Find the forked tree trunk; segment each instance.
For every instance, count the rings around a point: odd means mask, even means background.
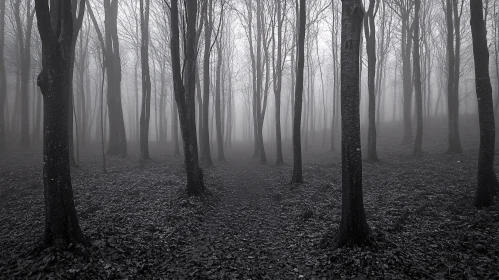
[[[69,97],[71,58],[70,53],[71,43],[73,36],[72,26],[73,22],[71,11],[71,2],[62,0],[51,1],[50,10],[48,0],[35,0],[38,29],[42,43],[42,70],[38,77],[38,84],[44,97],[44,166],[43,171],[45,203],[45,228],[44,237],[46,245],[54,245],[64,247],[70,243],[80,243],[84,241],[84,237],[79,226],[74,203],[70,172],[67,117],[71,114],[66,105]]]
[[[297,50],[298,56],[296,74],[295,103],[294,109],[293,130],[293,150],[294,154],[293,169],[292,183],[303,183],[302,164],[301,141],[301,122],[302,112],[304,79],[304,50],[305,44],[306,22],[306,0],[300,0],[300,4],[299,17],[299,31],[297,44],[298,52]]]
[[[342,24],[341,67],[341,103],[342,125],[342,216],[338,235],[336,237],[336,246],[340,247],[347,245],[361,245],[369,243],[370,239],[370,232],[364,209],[362,186],[362,163],[360,133],[360,117],[359,112],[360,96],[359,83],[360,79],[359,70],[359,61],[360,38],[364,11],[360,0],[342,0]]]
[[[489,68],[489,55],[487,41],[486,26],[483,17],[483,2],[480,0],[472,0],[470,3],[473,50],[475,65],[475,73],[476,91],[478,102],[480,133],[480,142],[478,166],[478,174],[477,187],[475,197],[474,206],[480,208],[491,206],[494,204],[493,198],[498,186],[498,182],[494,170],[495,142],[495,125],[492,95],[492,89],[490,81]]]
[[[196,130],[195,109],[195,83],[196,61],[196,27],[197,1],[186,1],[186,28],[185,41],[184,72],[182,76],[180,58],[178,0],[172,0],[171,3],[171,59],[175,98],[178,107],[184,150],[185,164],[187,180],[187,193],[192,196],[196,196],[203,195],[207,191],[204,185],[203,177],[203,173],[199,165]]]

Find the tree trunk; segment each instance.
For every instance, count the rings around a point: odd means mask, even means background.
[[[21,0],[17,0],[14,5],[14,13],[17,31],[17,37],[19,46],[20,68],[20,90],[21,102],[20,106],[21,110],[21,137],[20,142],[23,147],[30,147],[30,130],[29,107],[29,82],[31,62],[31,37],[34,14],[34,10],[32,11],[30,1],[26,1],[26,16],[27,22],[25,35],[23,32],[23,22],[21,19],[21,12],[20,10]]]
[[[483,19],[483,4],[481,0],[470,1],[471,21],[473,50],[475,65],[475,73],[476,91],[478,102],[480,133],[480,142],[478,166],[478,174],[477,187],[475,197],[474,206],[480,208],[491,206],[494,204],[493,198],[496,191],[495,190],[498,186],[497,178],[494,172],[495,140],[495,126],[492,95],[492,89],[490,81],[489,68],[489,54],[487,42],[486,25]]]
[[[364,19],[364,25],[366,41],[368,61],[368,89],[369,93],[368,128],[368,144],[367,148],[368,152],[368,161],[378,161],[376,146],[377,137],[376,134],[376,89],[375,85],[376,63],[376,32],[374,19],[375,17],[375,0],[370,0],[369,8],[367,14]]]
[[[5,40],[5,1],[0,1],[0,63],[0,152],[2,152],[6,149],[5,145],[6,139],[6,116],[5,107],[7,91],[6,79],[5,62],[4,56]]]
[[[360,125],[359,106],[360,102],[359,81],[360,77],[359,72],[359,58],[360,40],[363,16],[363,10],[361,0],[342,0],[342,26],[341,67],[341,90],[342,138],[342,214],[339,232],[336,238],[336,246],[341,247],[345,245],[359,245],[368,244],[370,240],[370,231],[367,222],[363,203],[362,180],[362,163],[360,133]]]
[[[283,22],[285,17],[282,17],[282,12],[281,1],[276,1],[277,19],[277,55],[276,62],[274,67],[275,75],[276,80],[274,84],[275,104],[275,121],[276,127],[275,131],[276,135],[276,165],[280,165],[284,164],[282,148],[281,121],[281,101],[282,79],[282,34]],[[286,9],[286,7],[283,8]]]
[[[197,1],[186,1],[186,30],[185,39],[184,74],[181,73],[179,32],[178,0],[171,0],[171,17],[170,21],[171,27],[171,60],[175,97],[176,102],[177,102],[184,148],[185,165],[187,178],[187,193],[192,196],[198,196],[203,194],[207,191],[204,185],[203,178],[203,172],[199,166],[196,130],[195,109],[195,83],[196,61],[196,27]]]
[[[306,26],[306,0],[300,0],[300,8],[298,18],[299,16],[299,31],[297,45],[298,51],[297,49],[298,56],[296,74],[295,103],[294,108],[293,131],[293,150],[294,154],[292,183],[299,184],[303,183],[302,166],[301,137],[301,122],[302,114],[304,75],[304,54]]]
[[[211,40],[213,24],[213,0],[208,0],[208,6],[206,10],[207,14],[204,18],[205,22],[205,42],[204,55],[203,68],[204,66],[203,75],[203,122],[202,126],[203,130],[202,137],[203,138],[202,142],[203,148],[200,150],[204,153],[200,155],[205,164],[209,166],[213,166],[211,155],[210,143],[209,120],[209,112],[210,78],[210,66],[211,44]]]
[[[449,145],[447,152],[450,153],[461,153],[462,151],[460,140],[458,124],[459,104],[458,81],[456,78],[456,70],[459,70],[456,60],[456,53],[454,47],[454,32],[456,32],[456,37],[460,30],[454,30],[453,17],[453,10],[451,2],[452,0],[446,0],[446,11],[447,33],[447,43],[448,65],[448,119],[449,133],[448,137]],[[456,40],[456,50],[458,49],[457,45],[458,43]]]
[[[413,40],[414,47],[413,52],[414,75],[415,89],[416,112],[417,116],[417,120],[416,139],[415,137],[413,156],[420,156],[422,153],[423,124],[423,115],[422,92],[421,77],[420,54],[420,42],[419,38],[420,24],[420,12],[421,0],[415,0],[415,15],[414,19],[415,25]]]
[[[216,83],[215,88],[215,112],[217,136],[218,156],[218,161],[225,162],[223,139],[221,109],[221,91],[223,90],[223,86],[221,89],[221,71],[223,60],[222,47],[220,42],[221,38],[218,38],[219,42],[217,42],[217,61],[215,83]]]
[[[140,121],[140,156],[141,160],[146,160],[150,159],[149,150],[149,136],[150,114],[151,90],[151,83],[149,65],[149,12],[150,0],[145,0],[145,8],[144,5],[144,0],[140,0],[140,10],[141,40],[141,56],[142,78],[142,103]]]
[[[41,37],[43,58],[42,63],[42,70],[38,77],[38,84],[44,97],[44,166],[43,170],[45,202],[45,225],[44,240],[47,245],[54,245],[64,247],[71,243],[79,243],[85,241],[79,225],[74,203],[70,172],[67,117],[70,113],[67,103],[69,97],[71,60],[70,51],[73,35],[72,26],[71,3],[67,1],[51,1],[50,12],[48,0],[36,0],[35,4],[38,28]],[[59,27],[61,34],[57,34]]]

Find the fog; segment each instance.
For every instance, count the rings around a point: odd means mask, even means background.
[[[107,0],[0,0],[0,65],[0,205],[1,209],[0,247],[12,253],[0,257],[0,276],[61,278],[172,279],[382,279],[457,278],[496,279],[499,250],[496,240],[498,209],[494,202],[499,186],[495,171],[496,124],[499,116],[499,0]],[[23,254],[27,247],[33,247],[35,235],[43,235],[43,246]],[[45,249],[56,246],[62,252]]]

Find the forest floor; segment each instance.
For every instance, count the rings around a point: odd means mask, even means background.
[[[425,156],[418,158],[410,157],[410,148],[388,145],[379,149],[380,163],[364,163],[364,199],[368,221],[376,241],[373,247],[332,249],[330,242],[338,228],[341,214],[341,162],[338,152],[332,153],[320,148],[305,150],[304,185],[289,185],[292,168],[290,157],[285,166],[261,165],[252,161],[249,147],[235,147],[228,150],[244,150],[248,152],[228,152],[228,163],[216,163],[216,167],[205,169],[205,181],[213,196],[204,199],[188,198],[185,194],[185,179],[181,156],[156,153],[153,160],[141,167],[136,159],[109,158],[109,173],[102,174],[99,154],[88,154],[82,158],[81,167],[72,170],[77,211],[82,230],[92,243],[91,247],[72,246],[67,250],[45,249],[39,246],[43,232],[44,215],[43,186],[41,182],[41,156],[39,152],[14,152],[0,160],[0,279],[329,279],[499,279],[499,205],[480,211],[472,207],[476,174],[476,142],[461,155],[444,155],[445,140],[427,144]]]

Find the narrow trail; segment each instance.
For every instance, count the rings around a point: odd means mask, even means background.
[[[270,279],[272,275],[279,275],[283,278],[295,278],[299,276],[300,269],[296,267],[297,257],[293,253],[293,249],[296,245],[288,237],[291,231],[296,233],[295,222],[281,212],[280,204],[273,188],[268,180],[269,176],[267,170],[279,167],[271,166],[263,166],[258,164],[235,160],[219,165],[217,168],[223,182],[221,189],[221,200],[214,210],[207,213],[197,233],[189,237],[189,242],[195,242],[196,246],[182,252],[187,259],[202,257],[198,260],[202,268],[204,262],[211,267],[219,267],[227,277],[236,277],[241,276],[262,279]],[[227,255],[218,255],[222,252]]]

